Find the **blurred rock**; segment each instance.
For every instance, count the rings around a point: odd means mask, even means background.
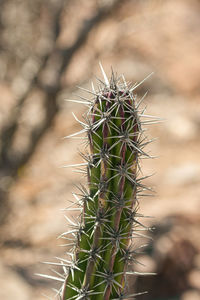
[[[140,272],[143,273],[147,272],[148,273],[152,273],[156,271],[156,263],[150,256],[144,255],[142,256],[140,256],[138,260],[138,264],[137,261],[134,267],[134,271]]]
[[[180,300],[199,300],[200,298],[200,292],[196,290],[188,290],[190,291],[186,291],[181,297]]]
[[[0,264],[0,299],[13,300],[13,299],[18,300],[30,300],[32,296],[32,291],[30,287],[26,284],[24,280],[23,280],[14,272],[13,272],[6,267],[1,263]]]
[[[191,285],[191,287],[198,289],[200,292],[200,270],[196,269],[195,269],[193,270],[189,273],[189,274],[188,278],[189,282]]]
[[[166,173],[165,178],[166,182],[173,185],[180,185],[196,183],[200,181],[200,166],[196,164],[191,163],[187,163],[180,166],[169,168]]]
[[[194,243],[195,236],[188,236],[185,234],[187,229],[191,231],[190,227],[192,221],[194,226],[198,229],[199,221],[195,222],[195,218],[184,218],[184,216],[175,216],[173,217],[166,218],[161,222],[154,225],[155,229],[152,234],[153,240],[150,242],[145,251],[150,257],[150,265],[147,258],[147,265],[151,266],[153,272],[157,274],[156,276],[138,276],[135,285],[134,289],[137,293],[145,290],[150,291],[146,294],[141,296],[142,300],[173,299],[178,298],[191,288],[198,289],[199,273],[195,267],[195,259],[199,250]],[[137,257],[138,261],[140,261],[140,257]],[[143,272],[146,271],[144,266]],[[141,256],[142,259],[145,256]],[[154,262],[151,262],[152,258]]]
[[[178,142],[178,141],[182,141],[184,142],[192,140],[198,135],[199,131],[198,125],[192,120],[188,117],[175,115],[177,116],[173,118],[172,118],[165,124],[167,128],[166,128],[171,137]]]

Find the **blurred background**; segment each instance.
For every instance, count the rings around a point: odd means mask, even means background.
[[[39,277],[34,273],[52,274],[48,266],[40,263],[44,261],[53,261],[55,256],[62,257],[66,249],[59,246],[63,242],[56,237],[67,229],[63,210],[73,198],[71,193],[76,191],[74,185],[85,182],[85,178],[69,169],[61,168],[62,165],[82,162],[76,150],[81,145],[76,139],[64,140],[63,137],[79,130],[79,126],[72,116],[73,111],[80,119],[85,110],[82,105],[64,101],[67,99],[77,99],[79,95],[89,96],[77,89],[77,85],[87,88],[91,86],[91,80],[96,81],[95,76],[102,78],[98,62],[101,61],[108,76],[111,72],[111,65],[118,74],[123,74],[128,81],[138,82],[152,72],[155,74],[137,89],[138,98],[148,91],[145,102],[148,113],[165,119],[164,123],[149,125],[147,133],[150,138],[159,138],[146,150],[158,158],[143,161],[143,171],[145,175],[155,172],[154,176],[145,181],[156,191],[155,196],[142,199],[140,205],[140,212],[153,218],[146,218],[144,223],[155,228],[150,234],[153,240],[139,241],[149,245],[137,258],[146,266],[136,265],[135,270],[145,272],[156,272],[157,276],[138,277],[129,281],[130,289],[136,292],[149,291],[149,293],[137,298],[143,300],[196,300],[200,298],[200,126],[200,0],[194,0],[75,0],[0,0],[0,136],[0,299],[9,300],[20,300],[45,299],[44,293],[50,297],[55,283]]]

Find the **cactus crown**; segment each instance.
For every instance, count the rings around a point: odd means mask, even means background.
[[[107,77],[101,65],[104,81],[99,80],[99,85],[96,91],[92,84],[92,91],[86,91],[91,94],[91,99],[84,99],[76,102],[82,102],[88,106],[88,111],[83,117],[85,122],[80,121],[75,117],[84,128],[79,132],[68,137],[74,137],[78,134],[86,133],[90,151],[87,155],[81,154],[87,167],[88,189],[80,185],[78,194],[74,194],[76,202],[82,210],[81,215],[78,220],[78,224],[67,217],[71,229],[60,236],[68,241],[72,249],[67,253],[73,260],[69,263],[68,259],[63,259],[57,264],[63,267],[64,275],[56,279],[64,282],[58,293],[61,300],[81,300],[85,299],[94,300],[101,300],[134,298],[135,295],[127,295],[127,290],[126,278],[127,274],[137,274],[137,272],[130,271],[130,267],[135,259],[134,237],[146,236],[140,232],[145,228],[138,219],[143,216],[138,213],[138,197],[149,189],[141,182],[144,178],[139,178],[140,169],[139,162],[140,157],[150,157],[143,149],[149,142],[144,135],[142,124],[148,124],[153,120],[141,122],[141,117],[149,117],[141,110],[140,105],[144,97],[138,101],[134,92],[137,87],[141,83],[133,85],[127,84],[123,76],[118,78],[113,71],[109,81]]]

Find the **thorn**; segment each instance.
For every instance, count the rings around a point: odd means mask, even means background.
[[[138,116],[148,118],[153,118],[155,120],[161,120],[164,121],[162,120],[166,121],[166,119],[151,115],[142,114],[138,114]]]
[[[76,121],[80,124],[85,128],[87,127],[87,124],[86,124],[79,120],[73,112],[72,113],[72,114]]]
[[[122,77],[124,84],[125,87],[128,88],[124,75],[122,73]]]
[[[148,93],[148,90],[139,101],[136,106],[136,110],[138,110],[138,109],[145,98]]]
[[[109,81],[105,72],[101,63],[100,61],[99,63],[104,79],[105,82],[108,87],[110,86]]]
[[[65,219],[72,225],[76,227],[78,225],[75,223],[65,215],[64,214]]]
[[[93,81],[91,81],[91,84],[92,90],[95,94],[96,93]]]
[[[77,167],[83,166],[87,166],[89,164],[87,163],[81,163],[79,164],[65,165],[61,166],[64,168]]]
[[[34,274],[37,276],[38,276],[49,279],[58,281],[63,282],[65,281],[65,279],[53,276],[44,274],[36,273]]]
[[[70,99],[64,99],[64,101],[69,102],[77,103],[87,105],[91,105],[91,102],[82,101],[78,100]]]
[[[155,73],[153,72],[151,73],[147,76],[141,81],[130,89],[131,92],[133,92],[133,90],[134,90],[143,83],[150,77]]]
[[[82,139],[84,139],[84,137],[76,137],[77,135],[84,133],[88,130],[84,129],[83,129],[80,131],[75,133],[64,137],[63,139],[69,138],[73,138],[74,137]]]
[[[97,97],[98,95],[95,91],[95,93],[89,90],[79,86],[76,87],[84,91],[93,95]]]
[[[129,271],[124,273],[127,275],[131,275],[146,276],[154,276],[158,274],[156,273],[151,273],[145,272],[147,273],[143,272],[145,273],[139,272],[134,271],[134,272]]]
[[[142,121],[141,122],[142,125],[146,125],[157,124],[165,122],[167,120],[161,119],[160,120],[156,120]]]

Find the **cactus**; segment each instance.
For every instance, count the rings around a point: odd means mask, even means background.
[[[56,278],[64,283],[58,293],[61,300],[81,300],[85,299],[96,300],[122,299],[135,298],[135,294],[127,295],[127,289],[126,278],[127,274],[138,275],[138,273],[130,270],[130,266],[135,259],[135,251],[133,245],[134,238],[147,236],[140,231],[148,229],[139,220],[142,215],[138,213],[138,199],[147,190],[151,190],[141,183],[145,177],[139,178],[140,169],[139,162],[141,157],[147,158],[151,156],[144,152],[144,148],[150,141],[146,139],[142,125],[154,122],[154,120],[146,121],[141,121],[141,117],[152,117],[144,114],[140,107],[143,97],[138,101],[136,97],[135,90],[144,80],[138,84],[131,86],[127,84],[123,76],[117,77],[113,71],[109,81],[100,63],[104,81],[100,81],[97,92],[92,84],[92,91],[85,90],[91,95],[91,99],[82,98],[78,103],[84,103],[89,107],[88,111],[83,117],[85,122],[77,120],[83,127],[81,131],[68,137],[75,137],[80,133],[86,133],[90,151],[87,155],[81,154],[85,161],[83,165],[87,166],[88,189],[80,185],[78,194],[74,194],[77,203],[82,211],[77,224],[66,216],[71,229],[60,236],[67,240],[72,247],[68,254],[73,260],[69,263],[68,259],[63,259],[57,264],[63,266],[64,274]]]

